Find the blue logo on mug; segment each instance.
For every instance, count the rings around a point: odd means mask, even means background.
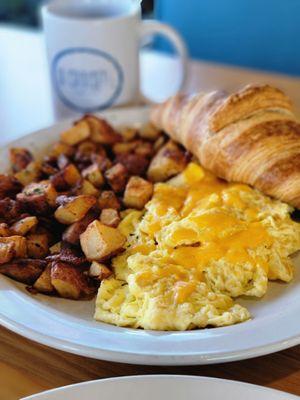
[[[122,90],[124,77],[122,69],[119,63],[110,55],[97,49],[89,48],[69,48],[58,53],[55,57],[52,63],[52,71],[51,71],[54,87],[58,96],[65,105],[74,110],[81,112],[92,112],[104,109],[114,104]]]

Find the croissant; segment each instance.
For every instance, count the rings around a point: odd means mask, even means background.
[[[164,103],[153,107],[150,117],[152,123],[158,128],[163,130],[174,140],[180,143],[188,150],[197,157],[202,166],[225,180],[249,184],[267,194],[290,204],[300,209],[300,125],[293,114],[291,101],[283,92],[276,88],[266,85],[248,85],[241,90],[231,95],[221,91],[202,93],[192,96],[179,94],[171,98]]]

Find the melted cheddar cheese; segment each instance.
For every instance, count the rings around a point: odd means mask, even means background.
[[[153,197],[148,203],[144,212],[136,211],[127,212],[118,228],[127,238],[126,251],[113,259],[115,276],[102,282],[97,298],[95,318],[102,321],[118,325],[160,330],[184,330],[199,327],[228,325],[243,321],[250,317],[249,311],[232,300],[241,295],[261,297],[267,292],[268,279],[279,279],[286,282],[291,281],[293,274],[292,264],[288,256],[300,248],[300,232],[299,225],[291,220],[289,215],[290,207],[283,203],[271,199],[246,185],[228,183],[215,177],[194,163],[190,163],[184,172],[166,183],[156,183]]]

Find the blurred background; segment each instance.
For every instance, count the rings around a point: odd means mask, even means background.
[[[232,65],[237,65],[262,70],[283,73],[300,77],[300,52],[298,41],[300,34],[300,0],[185,0],[142,0],[143,14],[145,18],[155,18],[171,24],[182,34],[186,41],[192,58]],[[28,25],[38,29],[38,11],[41,0],[0,0],[0,22],[7,22],[22,25]],[[156,40],[155,47],[163,51],[171,52],[169,45],[161,40]]]

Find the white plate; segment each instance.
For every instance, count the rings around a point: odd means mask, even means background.
[[[239,382],[213,378],[189,376],[165,375],[149,375],[147,376],[137,376],[107,379],[81,383],[56,389],[28,397],[22,400],[80,400],[84,399],[95,400],[113,400],[117,399],[128,400],[164,400],[168,399],[177,400],[251,400],[294,400],[299,399],[299,397],[275,390]]]
[[[0,324],[30,339],[55,348],[89,357],[120,362],[159,365],[173,365],[204,364],[231,361],[254,357],[270,353],[293,346],[300,343],[300,275],[298,267],[295,278],[291,284],[271,283],[267,295],[261,300],[238,299],[239,303],[244,304],[251,312],[254,319],[234,326],[183,332],[161,332],[127,329],[93,321],[94,301],[75,301],[49,297],[39,294],[34,296],[29,294],[22,285],[2,276],[0,278]],[[70,120],[19,139],[0,151],[0,171],[6,170],[8,166],[7,150],[11,146],[23,146],[28,147],[37,154],[57,139],[60,132],[70,125]],[[108,111],[102,114],[114,124],[140,123],[147,120],[147,109],[132,108]],[[300,256],[297,263],[300,268]]]

